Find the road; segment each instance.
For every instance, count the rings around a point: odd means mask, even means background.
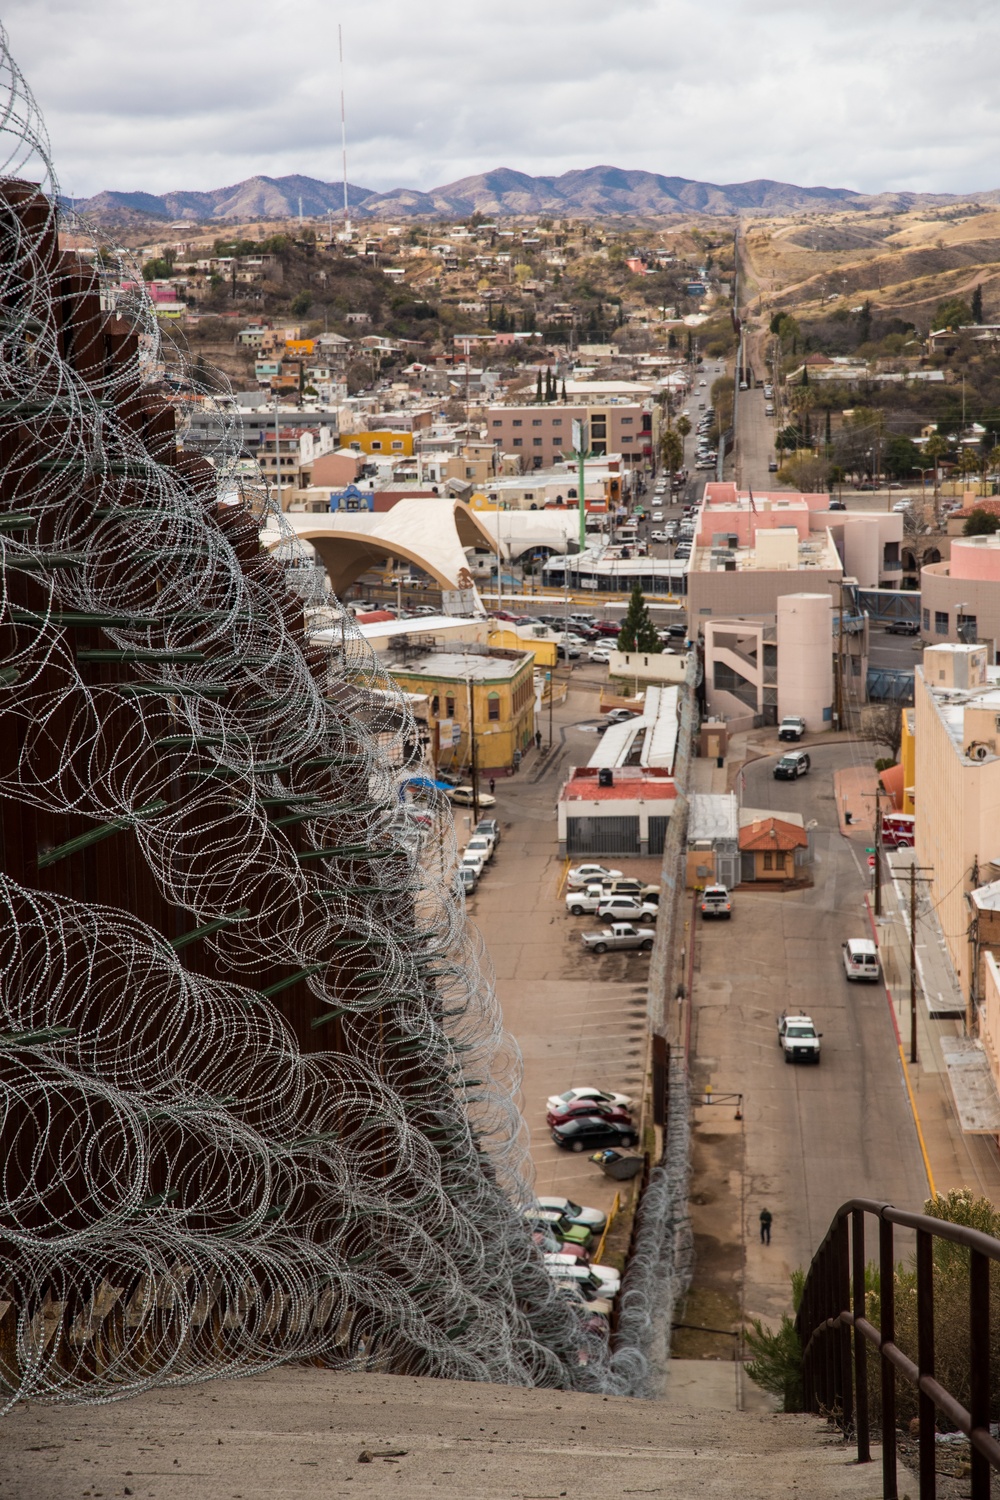
[[[775,457],[774,440],[776,428],[774,419],[765,416],[765,397],[762,387],[739,392],[737,424],[736,470],[741,491],[749,487],[765,491],[778,487],[776,475],[768,472],[768,463]]]
[[[696,1188],[712,1195],[698,1225],[700,1256],[721,1261],[721,1282],[737,1282],[741,1246],[726,1242],[742,1219],[746,1240],[746,1313],[773,1321],[789,1309],[789,1275],[809,1262],[840,1203],[857,1194],[883,1198],[918,1209],[927,1195],[927,1184],[883,987],[848,984],[840,958],[842,940],[869,933],[863,901],[867,880],[857,850],[838,832],[832,773],[855,762],[852,745],[830,744],[811,747],[813,771],[799,782],[776,782],[771,775],[778,741],[761,733],[761,746],[771,753],[746,765],[742,805],[801,814],[808,824],[815,820],[815,886],[807,891],[737,893],[732,922],[697,925],[693,1031],[695,1089],[743,1095],[743,1121],[734,1123],[732,1107],[696,1110]],[[786,1006],[805,1009],[823,1033],[823,1057],[819,1067],[787,1066],[776,1042],[775,1016]],[[765,1204],[774,1214],[773,1244],[762,1247],[757,1236],[757,1215]],[[740,1137],[745,1141],[745,1175],[740,1160]]]

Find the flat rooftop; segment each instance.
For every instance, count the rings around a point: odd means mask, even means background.
[[[515,657],[499,656],[482,653],[434,652],[419,656],[408,662],[394,662],[387,664],[390,672],[404,676],[422,675],[432,678],[481,681],[507,681],[533,662],[531,652],[518,652]]]

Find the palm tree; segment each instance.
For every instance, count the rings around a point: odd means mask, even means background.
[[[934,433],[927,441],[924,447],[925,454],[933,461],[933,496],[936,511],[939,492],[939,460],[948,452],[948,445],[945,439],[939,434]]]

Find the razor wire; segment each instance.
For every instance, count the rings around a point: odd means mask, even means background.
[[[7,806],[86,822],[80,848],[102,829],[132,841],[156,892],[184,921],[172,940],[123,906],[86,902],[0,875],[0,1409],[22,1398],[111,1400],[155,1385],[253,1373],[292,1358],[468,1379],[630,1393],[630,1372],[616,1367],[577,1294],[554,1287],[523,1216],[532,1199],[526,1132],[517,1107],[521,1059],[503,1027],[485,951],[449,881],[456,851],[448,808],[434,791],[411,789],[420,765],[416,729],[404,699],[307,560],[258,477],[245,474],[231,404],[164,342],[140,279],[126,257],[94,245],[88,257],[58,251],[58,190],[39,113],[0,33],[0,155],[7,163],[0,187],[0,708],[0,797]],[[319,1051],[303,1050],[270,993],[276,970],[307,987]],[[194,404],[216,406],[218,441],[208,463],[177,452],[177,432]],[[321,651],[302,633],[303,610],[322,607],[340,618],[340,647]],[[184,967],[184,946],[196,938],[210,957],[214,978]],[[38,850],[38,869],[75,854],[72,842]],[[73,644],[80,622],[102,632],[100,648]],[[282,538],[267,555],[258,542],[264,522]]]

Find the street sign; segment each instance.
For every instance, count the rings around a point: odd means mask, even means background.
[[[876,866],[876,857],[873,853],[868,856],[868,868],[874,870]]]

